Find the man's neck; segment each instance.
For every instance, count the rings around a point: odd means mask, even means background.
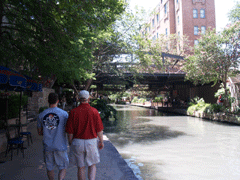
[[[85,102],[81,102],[81,104],[88,104],[88,102],[86,100]]]
[[[57,107],[57,104],[50,104],[50,106],[48,107],[52,108]]]

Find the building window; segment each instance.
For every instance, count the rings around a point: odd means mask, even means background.
[[[206,26],[201,26],[201,34],[206,34]]]
[[[193,9],[193,18],[198,18],[198,10],[197,9]]]
[[[168,34],[168,29],[166,27],[166,37]]]
[[[157,34],[157,39],[158,37],[158,32]]]
[[[200,18],[205,18],[205,9],[201,9],[200,12]]]
[[[199,43],[199,41],[198,40],[194,40],[194,44],[196,47]]]
[[[180,38],[180,31],[178,31],[178,35]]]
[[[152,27],[154,27],[154,19],[152,19]]]
[[[161,4],[163,1],[161,0]]]
[[[198,26],[194,26],[194,35],[198,35]]]
[[[179,16],[177,17],[178,25],[180,22]]]
[[[159,22],[159,14],[157,14],[157,22]]]
[[[149,33],[151,29],[149,25]]]
[[[145,28],[145,33],[147,33],[147,28]]]
[[[178,0],[176,0],[176,3],[178,3]]]
[[[164,13],[167,14],[167,2],[164,6]]]

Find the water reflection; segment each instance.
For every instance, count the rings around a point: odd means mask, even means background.
[[[118,111],[117,116],[117,120],[111,123],[105,125],[105,131],[110,139],[118,146],[125,146],[130,143],[130,144],[135,143],[152,143],[152,141],[155,141],[172,138],[175,138],[181,135],[185,135],[185,132],[171,130],[166,126],[161,126],[150,124],[145,123],[152,121],[146,117],[151,116],[162,116],[167,115],[152,109],[145,109],[136,107],[131,109],[129,106],[115,106]]]
[[[215,180],[224,179],[240,180],[240,143],[239,139],[240,135],[240,127],[236,126],[206,121],[196,118],[185,116],[179,116],[160,113],[154,110],[128,106],[117,107],[118,113],[118,120],[105,126],[105,131],[110,140],[115,146],[123,157],[128,163],[132,163],[131,167],[138,173],[139,179],[154,180],[164,179],[167,180],[176,180],[208,179]]]

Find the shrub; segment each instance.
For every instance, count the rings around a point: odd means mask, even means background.
[[[153,101],[154,102],[162,102],[163,101],[163,97],[161,96],[157,97],[155,97]]]
[[[39,114],[45,110],[45,109],[49,109],[48,108],[47,106],[42,106],[44,107],[40,107],[39,110]]]
[[[199,97],[195,97],[194,100],[193,98],[189,104],[190,105],[187,110],[187,111],[190,115],[194,115],[193,114],[194,111],[198,111],[207,113],[211,113],[213,111],[212,109],[212,105],[208,103],[205,103],[204,99],[202,98],[200,99]]]
[[[124,101],[118,101],[114,103],[116,104],[120,104],[125,105],[127,103]]]
[[[112,117],[113,116],[116,120],[116,113],[117,113],[116,109],[112,107],[113,106],[107,104],[107,101],[99,99],[96,99],[92,101],[91,100],[90,105],[98,110],[100,114],[100,116],[103,122],[104,121],[108,121],[110,117]]]
[[[196,111],[197,107],[196,103],[195,105],[189,106],[187,110],[188,114],[193,115],[194,111]]]
[[[206,107],[205,111],[203,112],[210,113],[217,113],[223,111],[223,106],[216,104],[211,104],[210,106]]]
[[[145,98],[141,98],[137,101],[140,103],[145,103],[146,101],[146,99]]]
[[[133,103],[137,103],[138,101],[138,97],[135,96],[132,101]]]
[[[26,105],[28,101],[28,97],[25,95],[22,96],[22,100],[20,105],[20,95],[13,94],[15,95],[10,95],[8,101],[8,119],[15,118],[17,118],[19,115],[19,111],[20,107],[22,108]],[[1,99],[0,104],[1,104],[0,107],[0,117],[1,119],[5,119],[6,109],[6,99]]]

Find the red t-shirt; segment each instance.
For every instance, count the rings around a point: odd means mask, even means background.
[[[104,129],[103,124],[98,111],[87,103],[82,103],[77,107],[70,111],[70,112],[66,125],[65,131],[69,134],[73,134],[73,140],[74,138],[83,139],[90,139],[97,138],[97,132],[99,132],[103,130]]]

